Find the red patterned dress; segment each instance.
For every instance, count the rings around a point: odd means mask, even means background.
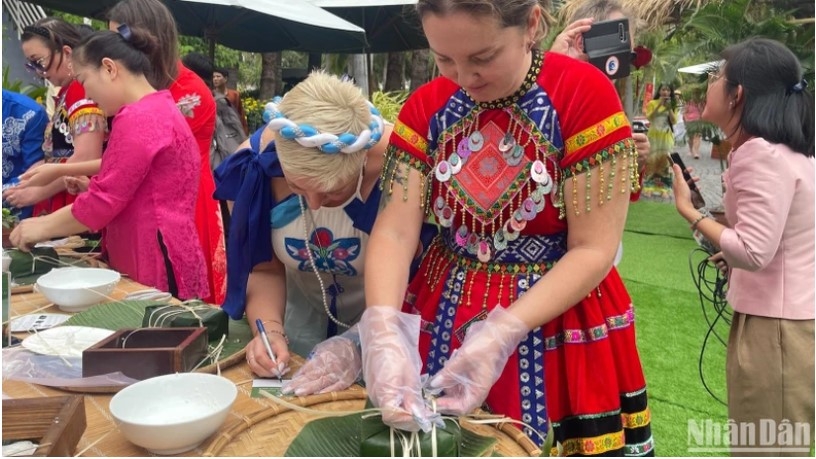
[[[213,197],[215,185],[210,166],[210,148],[215,128],[216,108],[214,99],[208,87],[195,73],[185,67],[179,62],[179,73],[175,81],[168,88],[189,125],[198,144],[201,161],[199,174],[198,195],[195,210],[195,220],[199,238],[204,254],[210,295],[203,299],[207,302],[220,305],[224,300],[226,292],[226,257],[223,225],[219,203]]]
[[[44,163],[63,163],[74,154],[73,139],[87,132],[93,132],[107,129],[107,123],[103,112],[96,103],[86,97],[83,86],[74,79],[69,84],[61,88],[56,98],[55,111],[45,131],[43,150],[45,154]],[[76,196],[65,191],[61,191],[53,196],[45,199],[35,204],[33,216],[48,214],[74,202]]]
[[[565,199],[571,200],[576,212],[591,212],[589,192],[605,196],[637,189],[636,153],[627,121],[613,87],[605,76],[587,64],[550,52],[544,56],[534,53],[533,64],[520,91],[503,100],[477,104],[454,82],[440,77],[419,89],[407,102],[398,118],[386,158],[383,181],[388,192],[406,185],[395,182],[394,165],[400,162],[420,171],[424,178],[422,193],[426,213],[440,224],[441,232],[432,244],[409,288],[403,308],[422,316],[419,350],[427,373],[436,374],[462,342],[470,324],[483,319],[496,304],[507,307],[543,276],[566,252],[567,225]],[[644,377],[635,343],[634,314],[631,299],[614,267],[600,284],[561,316],[531,331],[514,352],[486,400],[487,409],[525,422],[545,436],[552,421],[558,453],[570,455],[621,454],[636,455],[654,454]],[[564,183],[579,174],[601,174],[601,189],[564,196]],[[540,443],[540,438],[527,428],[527,434]]]

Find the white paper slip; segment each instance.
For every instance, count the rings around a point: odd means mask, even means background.
[[[284,384],[291,380],[287,379],[279,380],[277,378],[269,379],[260,378],[258,379],[254,379],[252,384],[251,397],[256,398],[263,397],[260,392],[265,392],[277,396],[281,396],[281,390]]]
[[[47,329],[61,324],[70,318],[70,315],[65,314],[47,313],[40,314],[30,314],[17,317],[12,320],[10,324],[11,332],[15,333],[24,332],[35,330],[39,331]]]

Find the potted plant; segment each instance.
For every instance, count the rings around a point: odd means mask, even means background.
[[[12,244],[10,243],[9,236],[14,227],[19,223],[19,217],[17,213],[13,213],[10,209],[4,207],[2,210],[2,226],[3,230],[2,237],[3,235],[2,244],[2,248],[12,247]]]

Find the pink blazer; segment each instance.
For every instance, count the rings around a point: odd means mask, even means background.
[[[814,159],[794,152],[784,145],[772,144],[761,138],[753,138],[730,153],[728,170],[723,174],[726,190],[723,201],[727,218],[732,228],[724,230],[720,241],[722,252],[731,269],[727,299],[735,311],[758,316],[798,320],[814,319],[814,252],[815,236]]]

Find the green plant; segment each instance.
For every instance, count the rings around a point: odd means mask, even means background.
[[[391,92],[387,93],[381,91],[377,91],[372,94],[371,102],[380,112],[385,121],[394,123],[400,111],[408,96],[408,91]]]
[[[11,81],[9,77],[9,71],[10,67],[7,65],[3,68],[2,88],[10,91],[26,95],[38,102],[42,104],[47,93],[47,88],[44,86],[38,86],[25,84],[20,80]]]
[[[2,225],[4,229],[11,229],[15,227],[19,221],[19,217],[17,213],[13,213],[10,209],[6,208],[2,208]]]

